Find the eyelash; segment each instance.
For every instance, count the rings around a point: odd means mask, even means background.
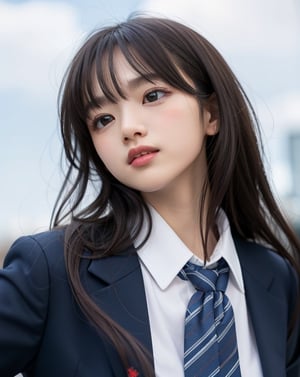
[[[146,93],[143,97],[143,99],[142,103],[144,104],[156,102],[160,100],[162,98],[170,92],[165,89],[152,89]],[[96,131],[97,130],[104,128],[115,119],[112,115],[108,114],[104,114],[96,117],[95,118],[93,122],[93,127]],[[155,99],[153,101],[149,100],[149,96],[156,94],[161,93],[162,95]],[[99,128],[98,123],[99,122],[103,122],[107,121],[107,123],[106,124],[102,124]],[[146,100],[148,96],[148,100],[146,102]]]
[[[97,130],[104,128],[107,125],[112,121],[114,120],[114,118],[113,116],[109,114],[104,114],[106,115],[96,116],[93,122],[93,127],[96,131]],[[98,122],[104,122],[102,121],[106,118],[110,118],[110,120],[108,120],[106,124],[105,124],[100,127],[98,126]]]
[[[143,100],[143,104],[146,103],[150,103],[155,102],[159,100],[167,94],[170,92],[164,89],[151,89],[150,91],[145,94]],[[162,96],[157,99],[156,99],[153,101],[144,102],[146,97],[151,95],[155,93],[155,94],[160,93],[162,93]]]

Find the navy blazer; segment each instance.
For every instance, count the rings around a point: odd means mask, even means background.
[[[13,245],[5,260],[4,269],[0,271],[0,377],[11,377],[20,372],[29,377],[128,377],[115,350],[90,324],[82,313],[72,295],[66,273],[63,252],[63,231],[57,230],[17,240]],[[235,240],[243,274],[248,308],[254,329],[264,377],[300,377],[300,329],[298,323],[287,343],[287,330],[296,298],[297,283],[295,275],[289,264],[273,252],[253,243]],[[84,286],[95,302],[112,318],[131,333],[151,352],[152,348],[148,314],[142,274],[138,258],[133,246],[121,255],[91,261],[85,260],[82,265],[81,276]]]

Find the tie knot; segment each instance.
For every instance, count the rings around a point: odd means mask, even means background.
[[[194,286],[197,290],[206,292],[213,291],[220,291],[224,292],[227,286],[229,273],[229,268],[225,260],[223,258],[217,262],[217,265],[212,268],[205,268],[202,266],[189,262],[187,262],[183,269],[179,272],[178,276],[184,280],[189,280]]]

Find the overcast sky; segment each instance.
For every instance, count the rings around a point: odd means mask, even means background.
[[[266,148],[272,169],[272,175],[278,192],[283,195],[289,192],[290,180],[285,139],[288,129],[300,127],[300,77],[299,73],[300,59],[300,12],[298,0],[189,0],[182,1],[170,0],[118,0],[105,1],[89,0],[61,1],[0,1],[0,113],[1,117],[0,138],[0,168],[1,180],[0,213],[0,238],[13,236],[45,229],[48,225],[52,206],[60,184],[61,175],[59,166],[60,146],[58,128],[56,98],[62,75],[68,62],[85,36],[97,26],[125,19],[132,11],[139,10],[150,11],[154,14],[176,18],[199,30],[220,50],[242,83],[260,116],[263,126]]]

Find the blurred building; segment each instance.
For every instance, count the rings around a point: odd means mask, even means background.
[[[291,176],[291,190],[290,194],[286,199],[288,207],[288,214],[290,214],[292,223],[300,237],[300,123],[299,125],[299,130],[295,129],[289,132],[287,136],[288,150],[288,157],[290,166]]]

